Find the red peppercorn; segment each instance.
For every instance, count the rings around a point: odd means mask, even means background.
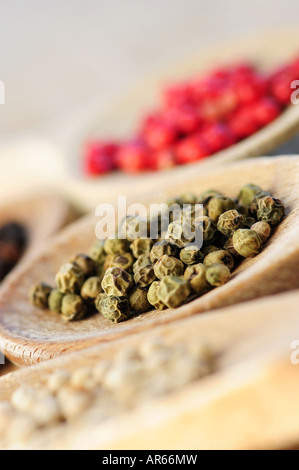
[[[200,134],[197,134],[190,137],[184,139],[178,143],[175,149],[176,161],[180,164],[191,163],[202,159],[210,155],[211,152],[206,142],[202,138]]]
[[[240,109],[236,111],[230,119],[228,123],[229,127],[238,139],[242,139],[251,135],[256,132],[260,128],[256,120],[254,110],[252,106],[248,106]]]
[[[253,111],[256,121],[260,126],[264,126],[268,124],[278,117],[281,112],[281,108],[277,101],[273,98],[269,97],[265,97],[254,103],[253,107]]]
[[[95,141],[87,143],[85,154],[84,165],[85,173],[89,175],[98,175],[106,173],[112,171],[116,166],[116,155],[119,149],[119,145],[114,143],[106,142],[99,142]]]
[[[198,130],[202,122],[202,119],[200,111],[198,107],[189,105],[185,105],[178,107],[172,107],[168,109],[164,112],[164,117],[167,121],[173,125],[179,135],[184,134],[189,134],[193,133]]]
[[[193,97],[191,88],[188,82],[176,84],[175,85],[169,86],[164,90],[163,97],[163,102],[166,107],[178,106],[178,107],[191,104],[193,103]]]
[[[151,155],[148,146],[139,139],[138,140],[126,143],[121,147],[118,153],[117,162],[118,168],[126,172],[131,173],[137,173],[146,170],[150,168],[150,161]]]
[[[226,124],[218,122],[218,123],[207,125],[201,132],[201,136],[202,138],[210,149],[211,153],[215,153],[232,145],[237,141],[236,137],[231,130]]]
[[[161,118],[153,118],[147,121],[142,132],[142,135],[146,143],[151,149],[155,150],[159,150],[164,149],[170,146],[176,139],[177,131],[174,125]]]

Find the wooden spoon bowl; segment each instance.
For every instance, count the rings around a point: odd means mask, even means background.
[[[55,274],[58,268],[77,253],[86,252],[93,241],[97,219],[93,216],[86,217],[71,225],[50,241],[35,257],[30,259],[14,277],[10,278],[0,295],[0,348],[13,363],[27,365],[57,356],[70,351],[81,349],[103,342],[109,341],[162,324],[200,313],[252,299],[293,289],[299,287],[298,267],[299,263],[299,157],[264,158],[243,161],[209,173],[194,175],[188,180],[175,182],[175,187],[164,185],[157,191],[135,198],[134,202],[149,204],[155,202],[163,202],[167,197],[179,194],[187,190],[199,193],[212,187],[220,190],[234,198],[243,184],[253,182],[270,191],[286,204],[286,216],[260,254],[254,258],[244,261],[235,272],[231,282],[175,310],[155,311],[140,315],[120,324],[112,324],[99,314],[81,321],[66,324],[61,317],[48,311],[41,311],[31,306],[28,301],[28,291],[31,285],[43,281],[53,285]]]
[[[121,194],[131,195],[160,186],[165,180],[169,183],[174,180],[190,178],[197,169],[203,172],[236,160],[265,155],[297,134],[299,130],[299,106],[291,105],[275,121],[248,138],[208,158],[195,163],[157,172],[150,172],[140,175],[130,175],[118,172],[96,178],[83,178],[82,173],[82,158],[83,144],[90,138],[96,137],[101,139],[114,138],[126,139],[134,134],[138,123],[145,113],[156,108],[163,85],[203,73],[218,65],[237,62],[249,61],[266,71],[272,70],[292,59],[299,52],[297,47],[299,38],[298,29],[293,29],[275,31],[238,38],[238,40],[223,43],[205,50],[200,50],[174,64],[168,64],[161,70],[154,72],[146,79],[134,84],[121,98],[103,109],[99,109],[97,115],[89,118],[82,116],[82,128],[72,133],[72,140],[66,146],[66,154],[71,156],[65,169],[63,188],[69,198],[84,209],[93,210],[97,201],[109,201],[114,195],[115,185]]]
[[[291,356],[299,356],[290,346],[296,339],[299,324],[298,311],[299,290],[221,309],[211,315],[205,314],[171,323],[113,342],[100,344],[84,350],[71,353],[12,373],[0,379],[0,401],[9,400],[16,389],[25,384],[35,387],[45,386],[50,375],[59,369],[71,372],[82,367],[94,369],[103,361],[114,361],[115,356],[128,348],[139,348],[150,338],[162,339],[165,344],[172,346],[203,340],[213,352],[216,359],[216,369],[213,374],[168,394],[149,400],[146,405],[112,417],[107,421],[102,421],[92,413],[73,420],[71,425],[58,424],[28,436],[25,443],[10,442],[12,446],[20,445],[26,449],[126,449],[183,449],[280,449],[293,447],[299,443],[299,408],[297,394],[299,379],[297,367],[291,361]]]

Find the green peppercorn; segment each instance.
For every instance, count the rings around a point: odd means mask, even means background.
[[[127,240],[126,239],[110,238],[105,241],[104,248],[107,255],[115,255],[121,253],[125,253],[129,251],[129,244]]]
[[[103,278],[94,276],[89,278],[84,282],[84,283],[81,289],[81,296],[84,300],[93,302],[102,291],[101,282],[102,284],[102,279]]]
[[[29,292],[29,299],[32,305],[40,309],[47,309],[48,307],[48,300],[52,290],[52,288],[48,285],[44,283],[41,283],[34,286],[32,286]]]
[[[267,241],[271,234],[271,226],[266,222],[261,221],[255,223],[251,226],[251,230],[253,230],[257,232],[261,239],[264,244]]]
[[[138,238],[143,238],[147,237],[148,227],[148,220],[137,216],[128,216],[122,224],[120,231],[122,238],[126,238],[129,242],[132,242]]]
[[[154,281],[149,288],[147,295],[148,302],[157,310],[161,311],[167,308],[167,307],[164,302],[162,302],[160,298],[158,296],[158,290],[160,285],[160,281]]]
[[[248,207],[252,205],[253,200],[257,193],[258,193],[262,190],[259,186],[252,184],[245,184],[241,189],[238,196],[238,201],[241,206],[245,206]]]
[[[61,311],[62,301],[65,294],[62,293],[58,290],[60,289],[53,289],[50,294],[48,300],[48,306],[49,310],[55,313],[59,313],[60,315]]]
[[[210,285],[214,287],[219,287],[223,285],[229,281],[231,276],[230,269],[229,271],[228,267],[221,263],[222,264],[215,264],[207,268],[206,277],[207,280]]]
[[[68,263],[63,265],[60,269],[56,275],[55,279],[57,286],[62,293],[67,294],[79,292],[84,282],[85,277],[84,273],[80,267],[76,264],[72,263]]]
[[[149,286],[152,282],[156,280],[156,276],[155,274],[153,265],[147,265],[145,266],[140,268],[134,275],[134,280],[137,285],[141,287],[145,287]]]
[[[129,296],[129,300],[131,308],[134,312],[144,313],[150,310],[151,309],[151,305],[148,300],[147,296],[148,292],[147,289],[140,287],[135,287],[131,292]]]
[[[278,224],[281,220],[285,214],[285,208],[282,202],[278,199],[269,196],[258,199],[258,204],[257,217],[259,221],[263,221],[268,223],[273,226]]]
[[[147,254],[149,254],[153,245],[153,241],[152,240],[148,238],[143,238],[145,239],[138,238],[132,242],[130,247],[135,258],[137,258],[142,255]]]
[[[114,323],[118,323],[122,321],[127,320],[130,315],[131,307],[128,298],[123,296],[112,296],[102,297],[100,304],[99,309],[103,316],[109,320]]]
[[[192,205],[196,204],[197,198],[195,194],[191,192],[186,192],[182,194],[181,194],[180,198],[179,198],[182,203],[186,205]]]
[[[102,313],[101,309],[102,301],[109,296],[106,295],[108,294],[102,293],[100,293],[96,298],[94,303],[96,310],[100,313]]]
[[[220,197],[224,196],[223,193],[213,189],[203,192],[197,199],[197,203],[200,204],[201,204],[205,207],[208,207],[208,205],[211,199],[215,197]]]
[[[67,294],[62,298],[61,310],[61,314],[63,319],[67,321],[71,321],[80,320],[86,316],[87,312],[87,307],[83,300],[79,295],[73,294]]]
[[[208,285],[206,278],[206,268],[202,263],[198,263],[198,264],[193,265],[186,268],[184,275],[184,279],[189,282],[192,291],[197,294],[200,295],[205,293],[207,289]]]
[[[104,263],[106,256],[106,254],[104,248],[104,241],[102,240],[97,240],[92,246],[89,251],[90,258],[97,262],[101,264]]]
[[[172,256],[176,256],[178,251],[177,248],[166,240],[162,240],[162,241],[155,243],[152,248],[150,253],[150,257],[151,261],[153,264],[157,262],[161,257],[165,255]]]
[[[133,265],[133,272],[134,274],[141,268],[152,264],[149,254],[145,254],[138,257],[138,258]]]
[[[218,218],[217,228],[221,233],[228,237],[231,237],[235,231],[239,229],[242,225],[244,220],[243,216],[236,210],[230,210],[220,215],[219,220]]]
[[[169,276],[180,276],[183,274],[184,270],[184,265],[181,261],[174,257],[166,255],[164,255],[155,263],[154,268],[155,275],[158,279],[162,280],[164,277]]]
[[[188,245],[180,251],[180,259],[183,263],[187,265],[191,265],[199,263],[204,257],[203,253],[200,250],[197,245]]]
[[[208,206],[208,214],[211,219],[215,222],[217,222],[221,214],[230,210],[236,209],[236,203],[231,198],[222,196],[217,196],[219,197],[214,197],[210,199]]]
[[[90,277],[94,275],[96,271],[96,265],[95,261],[88,256],[83,254],[77,254],[70,262],[79,266],[86,277]]]
[[[107,270],[102,281],[102,287],[104,291],[107,295],[112,296],[112,295],[122,297],[126,295],[133,286],[133,280],[131,275],[122,269],[116,267],[112,267]]]
[[[199,229],[202,234],[202,239],[204,244],[211,243],[214,239],[217,231],[217,227],[210,217],[206,216],[202,216],[195,219],[194,218],[193,224],[194,230],[195,228],[197,235]]]
[[[248,229],[240,229],[234,233],[233,238],[233,245],[236,251],[242,256],[246,258],[252,257],[256,255],[261,251],[262,245],[262,241],[260,237],[256,231]]]
[[[118,267],[128,272],[130,272],[132,268],[134,261],[134,259],[131,253],[120,253],[122,254],[117,254],[112,257],[110,266],[108,267]]]
[[[176,308],[184,304],[189,296],[191,291],[189,283],[185,279],[181,277],[171,276],[165,276],[161,281],[157,293],[159,298],[167,307],[172,308]]]
[[[231,254],[225,250],[219,250],[217,251],[211,252],[210,254],[205,257],[203,262],[204,264],[207,268],[215,264],[221,264],[221,263],[227,266],[229,270],[232,270],[234,266],[234,260]]]
[[[251,213],[255,215],[257,213],[258,207],[258,203],[259,199],[261,199],[265,197],[272,197],[272,195],[270,192],[266,191],[261,191],[257,193],[253,199],[250,209]]]
[[[175,221],[170,223],[167,231],[166,238],[170,243],[178,247],[178,248],[182,248],[188,244],[192,243],[194,241],[195,235],[194,231],[191,225],[185,222],[179,221]]]

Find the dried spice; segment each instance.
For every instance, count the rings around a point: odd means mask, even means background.
[[[171,206],[175,205],[182,212],[174,214],[177,218],[169,223],[170,218],[168,213],[167,227],[162,227],[161,221],[167,218],[165,212],[157,214],[158,232],[153,239],[140,237],[140,229],[148,233],[152,232],[149,222],[154,220],[152,216],[147,219],[131,216],[124,219],[116,238],[112,238],[94,243],[89,252],[89,256],[82,254],[75,256],[70,263],[62,266],[56,276],[56,284],[54,288],[41,284],[34,286],[30,292],[30,300],[37,307],[50,309],[69,321],[80,319],[96,310],[115,324],[152,309],[160,310],[175,308],[228,282],[234,269],[243,259],[257,255],[271,234],[271,227],[279,222],[285,213],[283,203],[252,183],[242,187],[236,200],[226,196],[217,190],[207,191],[198,197],[191,193],[186,193],[167,202]],[[198,215],[194,205],[201,201],[209,215]],[[126,239],[119,238],[124,228],[129,232]],[[190,218],[190,222],[186,222],[186,216]]]

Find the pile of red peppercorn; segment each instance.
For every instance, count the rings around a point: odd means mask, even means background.
[[[150,170],[163,170],[174,166],[198,161],[214,154],[253,134],[279,116],[289,103],[293,90],[290,83],[299,78],[299,57],[290,63],[269,74],[262,73],[255,67],[246,63],[217,69],[204,76],[199,76],[166,88],[163,93],[160,108],[145,117],[141,122],[135,136],[126,142],[111,142],[95,141],[88,143],[84,157],[85,171],[88,175],[100,175],[117,169],[123,171],[133,173]]]

